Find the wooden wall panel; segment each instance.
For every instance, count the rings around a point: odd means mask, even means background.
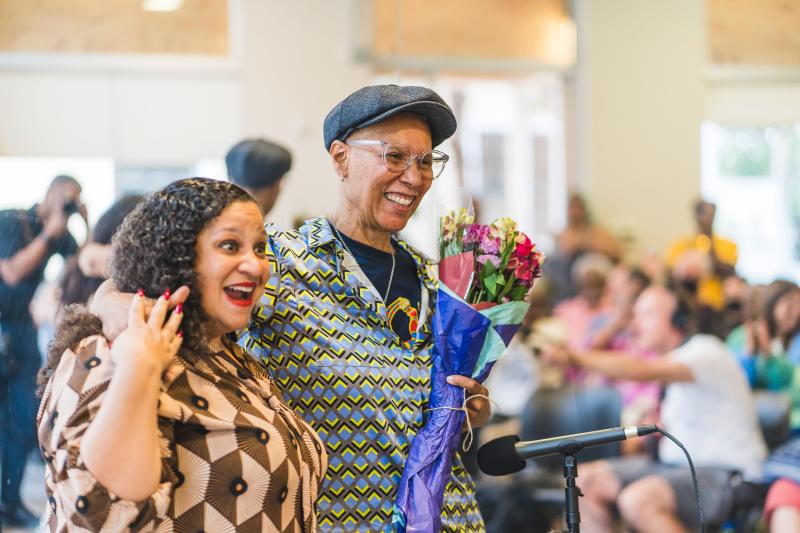
[[[0,0],[0,51],[60,53],[128,53],[151,54],[159,53],[224,55],[228,53],[228,13],[227,0],[184,0],[182,8],[173,12],[149,12],[142,10],[142,0]]]
[[[800,0],[707,0],[707,19],[710,61],[715,64],[782,65],[800,65]]]
[[[571,62],[572,57],[565,58],[565,48],[571,48],[570,35],[564,35],[564,23],[570,23],[562,0],[503,0],[481,1],[449,0],[372,0],[372,54],[388,58],[396,53],[402,57],[456,57],[480,59],[505,59],[539,61],[546,63]],[[571,56],[573,50],[566,50],[566,55]]]

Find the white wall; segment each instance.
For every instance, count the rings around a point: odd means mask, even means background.
[[[617,232],[630,234],[639,252],[649,245],[661,252],[672,239],[691,230],[689,205],[700,191],[700,130],[704,99],[705,38],[704,3],[693,0],[660,1],[656,0],[582,0],[576,4],[580,60],[577,71],[576,135],[579,182],[588,193],[595,216]]]
[[[0,77],[0,156],[110,157],[132,163],[180,163],[217,155],[241,132],[241,115],[240,82],[237,76],[228,73],[130,72],[101,69],[63,69],[59,71],[34,69],[1,69]]]
[[[756,77],[742,70],[728,71],[735,77],[712,75],[707,83],[706,96],[705,119],[729,125],[751,125],[758,126],[770,124],[786,124],[800,122],[800,71],[795,70],[792,75],[781,78]]]

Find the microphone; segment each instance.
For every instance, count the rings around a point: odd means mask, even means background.
[[[586,447],[600,445],[624,440],[654,433],[658,430],[655,425],[619,427],[532,441],[520,441],[519,437],[515,435],[504,436],[493,440],[480,447],[477,454],[478,466],[483,473],[494,476],[506,475],[520,471],[525,467],[525,460],[557,453],[568,454],[574,454]]]

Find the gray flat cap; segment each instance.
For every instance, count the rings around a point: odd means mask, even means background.
[[[427,122],[431,132],[432,144],[435,147],[448,138],[455,132],[457,125],[456,119],[450,107],[436,92],[428,88],[415,86],[380,85],[365,87],[356,91],[337,104],[327,115],[324,122],[324,142],[327,150],[335,140],[345,140],[353,131],[379,122],[401,112],[409,112],[418,115]]]
[[[262,139],[247,139],[238,143],[230,149],[225,158],[226,165],[230,181],[237,185],[256,189],[271,186],[285,175],[291,168],[292,157],[290,152],[278,144]]]

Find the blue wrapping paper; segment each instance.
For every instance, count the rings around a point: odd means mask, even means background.
[[[464,389],[446,383],[446,376],[459,374],[483,381],[494,363],[504,352],[509,341],[520,324],[528,306],[526,302],[511,302],[480,311],[474,309],[442,284],[438,292],[432,327],[433,336],[431,390],[428,416],[425,424],[412,441],[395,501],[393,523],[399,533],[414,531],[437,532],[441,529],[441,513],[446,484],[450,480],[454,454],[460,440],[462,427],[466,416],[463,410]]]

